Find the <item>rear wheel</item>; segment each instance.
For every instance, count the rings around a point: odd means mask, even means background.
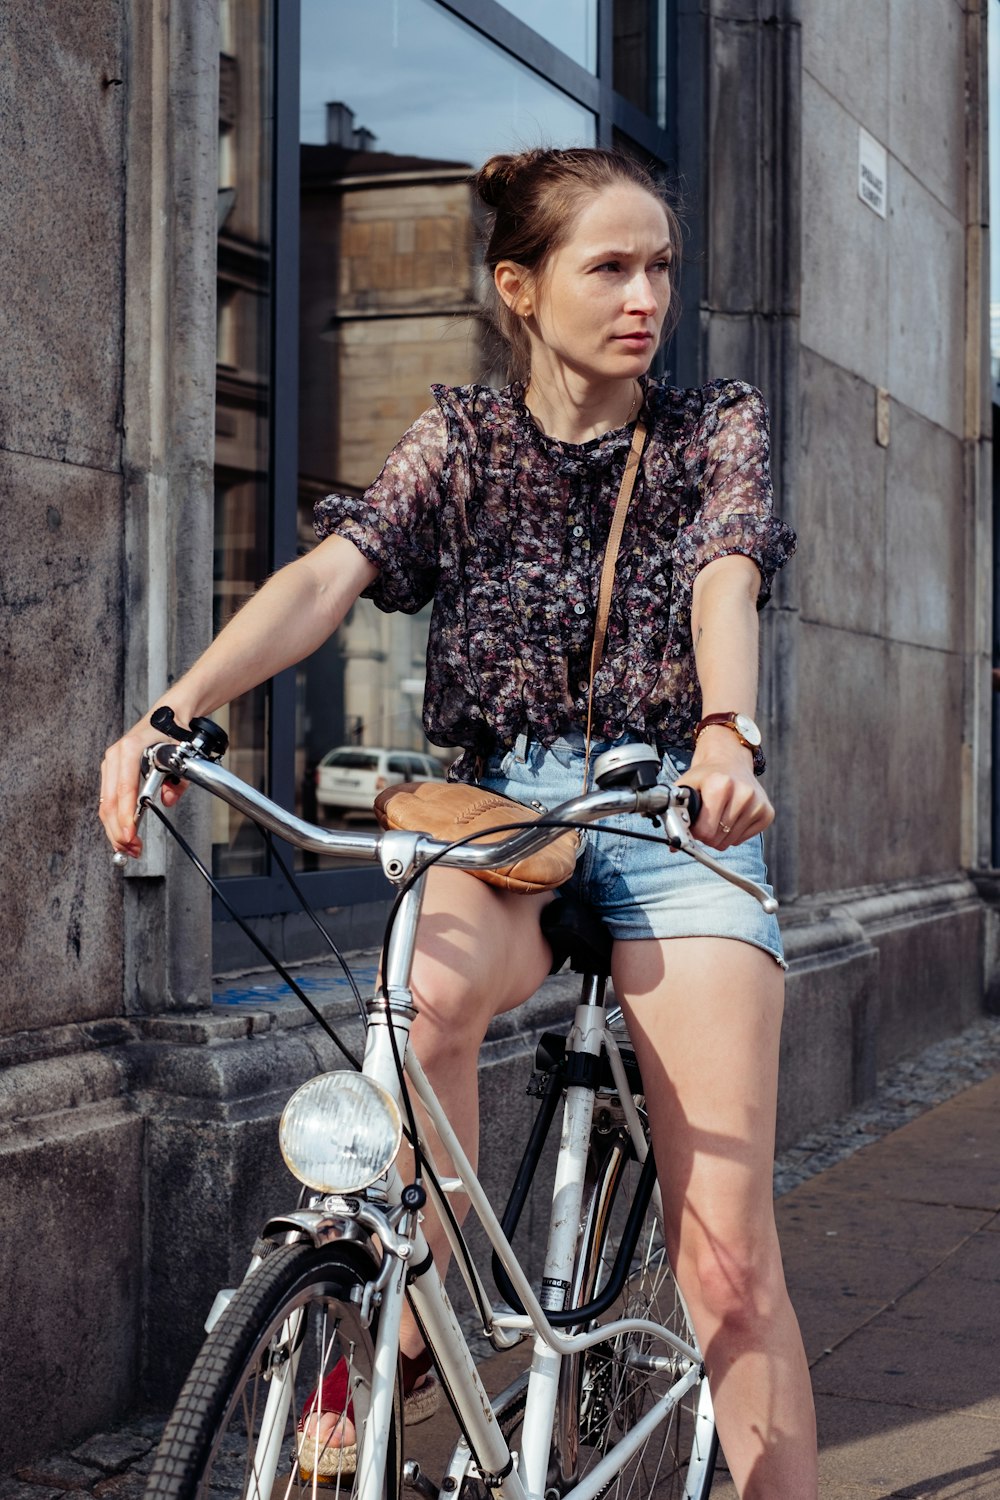
[[[710,1492],[717,1450],[714,1416],[707,1380],[700,1359],[695,1365],[664,1342],[646,1334],[619,1334],[562,1363],[557,1420],[553,1479],[563,1493],[586,1476],[688,1370],[695,1369],[695,1382],[600,1493],[622,1500],[641,1500],[655,1493],[656,1500],[703,1500]],[[579,1250],[574,1275],[572,1306],[592,1302],[610,1278],[640,1171],[617,1096],[597,1096]],[[665,1327],[696,1350],[697,1344],[667,1259],[657,1195],[654,1189],[620,1297],[590,1327],[627,1317],[647,1319]],[[636,1095],[636,1103],[645,1126],[644,1099]],[[631,1051],[622,1035],[622,1051]]]
[[[356,1490],[354,1469],[331,1449],[323,1456],[298,1426],[310,1397],[340,1360],[345,1360],[360,1459],[370,1405],[375,1323],[367,1329],[359,1318],[359,1296],[378,1269],[363,1247],[342,1243],[316,1248],[306,1245],[284,1246],[272,1253],[240,1289],[205,1341],[166,1427],[147,1483],[146,1500],[269,1500],[313,1494],[313,1470],[331,1472],[316,1482],[332,1493]],[[402,1459],[399,1383],[397,1379],[389,1428],[387,1460],[381,1488],[370,1500],[399,1500]]]

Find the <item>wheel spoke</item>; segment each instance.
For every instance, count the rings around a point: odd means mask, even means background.
[[[317,1397],[313,1436],[298,1424],[322,1383],[343,1356],[347,1361],[345,1402],[356,1400],[360,1433],[374,1368],[374,1330],[361,1325],[356,1294],[378,1269],[359,1247],[290,1246],[273,1253],[242,1287],[208,1337],[164,1433],[147,1488],[146,1500],[302,1500],[335,1497],[351,1489],[356,1461],[354,1452],[339,1456],[342,1427],[320,1440],[319,1417],[331,1414],[330,1398]],[[399,1500],[401,1460],[401,1400],[395,1392],[381,1500]]]

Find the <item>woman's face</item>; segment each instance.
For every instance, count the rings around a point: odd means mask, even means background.
[[[566,241],[547,260],[526,293],[531,308],[525,320],[532,342],[532,369],[552,361],[588,381],[633,377],[646,371],[657,348],[670,301],[672,248],[668,218],[661,204],[641,187],[623,182],[596,193],[585,202]]]

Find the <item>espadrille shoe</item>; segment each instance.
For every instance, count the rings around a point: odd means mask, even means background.
[[[347,1395],[348,1373],[346,1361],[341,1360],[308,1399],[298,1426],[299,1439],[298,1456],[299,1475],[301,1480],[333,1485],[348,1480],[355,1474],[357,1465],[357,1442],[342,1443],[336,1440],[344,1435],[344,1417],[354,1425],[353,1403]],[[432,1417],[441,1404],[441,1386],[433,1371],[429,1354],[424,1351],[414,1359],[402,1354],[404,1400],[403,1413],[405,1426],[414,1426]],[[323,1415],[335,1418],[335,1425],[320,1441],[319,1426]]]

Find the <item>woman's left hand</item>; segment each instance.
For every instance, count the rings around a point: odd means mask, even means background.
[[[728,729],[712,728],[701,734],[689,769],[679,777],[679,783],[697,788],[702,798],[702,808],[692,830],[698,840],[710,848],[722,850],[741,843],[766,829],[774,820],[774,809],[764,789],[754,774],[751,754]],[[731,746],[721,740],[724,733]]]

